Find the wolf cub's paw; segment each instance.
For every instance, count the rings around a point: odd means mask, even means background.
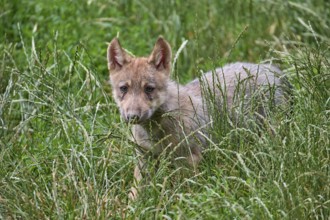
[[[138,195],[138,192],[136,188],[135,187],[131,187],[131,189],[128,195],[129,199],[132,201],[136,200]]]

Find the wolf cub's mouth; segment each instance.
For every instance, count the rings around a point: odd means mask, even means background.
[[[148,120],[149,119],[148,114],[142,115],[143,116],[135,115],[127,114],[129,115],[122,115],[123,118],[127,124],[142,124]]]
[[[125,122],[128,124],[138,124],[143,123],[138,119],[134,118],[129,120],[125,119]]]

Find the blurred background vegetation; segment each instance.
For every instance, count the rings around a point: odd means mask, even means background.
[[[9,49],[14,57],[22,62],[26,60],[22,51],[22,39],[28,48],[31,44],[31,38],[34,38],[36,50],[45,60],[56,45],[57,50],[66,52],[72,57],[78,49],[88,51],[86,64],[96,69],[98,73],[104,80],[107,76],[106,59],[106,43],[118,35],[124,47],[138,56],[149,54],[158,36],[163,35],[171,44],[175,53],[184,40],[190,40],[178,62],[177,69],[184,80],[196,76],[198,68],[208,68],[210,63],[220,64],[224,62],[243,61],[256,62],[274,57],[273,50],[291,49],[293,43],[301,43],[316,44],[315,37],[329,42],[329,2],[325,0],[293,1],[248,0],[244,1],[180,1],[176,0],[162,1],[106,1],[100,0],[78,1],[63,1],[59,0],[49,1],[38,0],[30,1],[2,0],[0,17],[1,21],[1,47]],[[0,87],[2,92],[6,83],[3,79]],[[8,74],[2,72],[2,77],[7,78]]]

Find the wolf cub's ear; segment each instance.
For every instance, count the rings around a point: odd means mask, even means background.
[[[171,48],[169,44],[161,37],[159,37],[156,43],[150,56],[148,61],[149,63],[153,63],[158,70],[170,70],[171,64]]]
[[[130,62],[131,58],[122,48],[117,38],[114,38],[110,43],[108,47],[107,53],[108,65],[108,69],[110,70],[114,70],[122,68],[122,67],[125,63]]]

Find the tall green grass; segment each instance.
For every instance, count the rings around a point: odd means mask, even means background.
[[[0,11],[0,173],[0,219],[82,219],[137,219],[199,219],[330,219],[330,124],[329,120],[330,98],[329,50],[330,36],[330,5],[328,1],[206,1],[191,2],[187,1],[82,1],[12,1],[2,0]],[[292,85],[292,104],[289,110],[275,113],[272,119],[275,136],[266,132],[261,135],[253,130],[229,124],[226,117],[220,117],[214,132],[216,139],[204,153],[204,159],[197,175],[182,176],[180,170],[171,167],[168,160],[149,161],[145,172],[148,177],[143,180],[139,198],[133,202],[128,200],[128,193],[133,182],[133,170],[139,156],[135,154],[135,146],[129,140],[129,127],[120,121],[118,110],[110,95],[106,58],[106,43],[118,35],[125,48],[139,56],[149,54],[159,34],[169,40],[175,53],[186,39],[188,42],[179,55],[173,70],[173,77],[183,83],[199,76],[201,70],[209,70],[228,62],[241,61],[257,62],[269,60],[279,65]]]

